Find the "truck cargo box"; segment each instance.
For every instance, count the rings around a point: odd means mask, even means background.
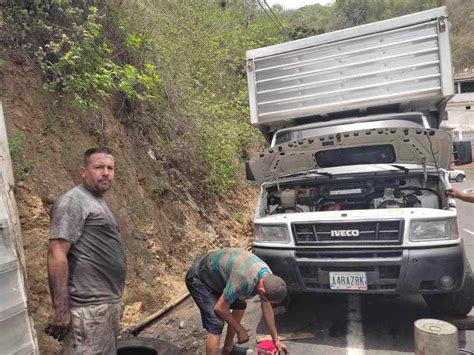
[[[338,117],[365,115],[372,113],[417,111],[434,112],[454,93],[450,50],[449,46],[447,12],[445,6],[431,10],[276,45],[247,51],[247,65],[251,123],[265,132],[272,132],[279,128]]]

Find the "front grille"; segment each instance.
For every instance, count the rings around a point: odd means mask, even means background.
[[[401,244],[403,232],[403,221],[399,220],[391,221],[355,222],[333,223],[296,223],[292,224],[292,230],[296,245],[310,245],[321,244],[325,245],[374,244],[380,245],[397,244]]]
[[[374,258],[401,258],[403,253],[401,249],[391,249],[383,250],[379,249],[369,250],[366,249],[362,250],[347,249],[327,250],[298,249],[297,249],[295,253],[296,258],[324,259],[341,259],[362,258],[366,259],[369,258],[373,259]]]
[[[419,290],[422,291],[428,291],[437,290],[437,288],[435,282],[435,281],[430,280],[432,281],[423,281],[420,283]]]

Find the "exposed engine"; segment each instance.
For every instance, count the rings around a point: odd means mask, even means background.
[[[345,210],[394,208],[415,208],[419,207],[440,209],[442,200],[437,188],[438,184],[437,179],[430,177],[426,183],[422,177],[412,177],[403,179],[387,179],[347,181],[343,182],[305,183],[273,186],[267,189],[267,203],[266,214],[274,214],[298,212],[332,211]]]

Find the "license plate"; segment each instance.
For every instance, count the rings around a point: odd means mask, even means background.
[[[367,278],[365,272],[329,272],[330,284],[330,288],[334,290],[368,290],[367,283]]]

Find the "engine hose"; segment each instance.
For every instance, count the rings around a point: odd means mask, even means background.
[[[399,187],[395,189],[399,191],[406,190],[413,190],[418,192],[423,190],[428,191],[438,196],[439,198],[439,194],[434,189],[428,188],[418,187],[412,186],[409,186],[405,187]]]

